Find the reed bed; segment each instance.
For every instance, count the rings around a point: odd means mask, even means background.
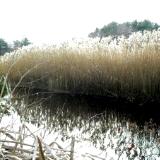
[[[141,98],[143,99],[148,98],[153,98],[158,99],[160,94],[160,30],[156,31],[132,34],[129,38],[120,37],[113,40],[112,37],[104,38],[100,43],[98,39],[76,40],[55,45],[39,47],[31,46],[27,48],[23,48],[11,53],[9,53],[0,58],[0,75],[7,75],[8,79],[12,84],[21,82],[21,85],[53,91],[58,90],[67,91],[73,94],[78,93],[88,95],[95,95],[106,96],[110,95],[116,97],[125,97],[131,101]]]

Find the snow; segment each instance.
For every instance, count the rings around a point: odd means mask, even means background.
[[[54,147],[55,149],[59,149],[58,145],[62,147],[65,150],[70,151],[72,138],[73,137],[75,138],[74,153],[74,157],[76,160],[87,159],[85,160],[93,159],[97,160],[101,159],[108,160],[126,160],[130,158],[136,160],[140,160],[141,156],[150,157],[151,160],[153,159],[160,160],[160,145],[157,141],[152,138],[150,138],[151,141],[144,136],[141,139],[138,135],[138,130],[133,132],[134,129],[130,130],[128,123],[127,121],[125,126],[120,126],[120,123],[116,122],[116,120],[112,123],[106,132],[102,134],[98,127],[102,124],[96,120],[96,123],[91,123],[91,129],[85,132],[84,131],[85,126],[80,129],[75,126],[72,130],[68,129],[64,132],[59,129],[57,130],[46,127],[46,122],[40,125],[34,124],[29,121],[23,121],[23,119],[16,111],[8,100],[10,96],[6,97],[0,101],[0,106],[7,104],[10,108],[9,115],[2,115],[0,123],[0,130],[10,131],[10,134],[17,137],[18,133],[25,132],[26,135],[32,135],[40,137],[45,143],[49,145],[50,143],[55,142]],[[31,136],[26,136],[23,143],[34,145],[35,139]],[[0,132],[0,140],[5,139],[11,140]],[[94,144],[91,139],[91,137],[96,138],[96,143]],[[99,130],[97,140],[96,137],[96,128],[98,132]],[[58,151],[54,150],[53,149],[52,154],[54,154]],[[27,146],[26,149],[30,149]],[[27,130],[23,128],[28,128]],[[103,143],[103,148],[102,146]]]

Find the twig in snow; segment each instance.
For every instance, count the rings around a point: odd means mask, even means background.
[[[71,149],[70,156],[70,160],[73,160],[74,156],[74,149],[75,141],[75,137],[72,137],[71,144]]]
[[[41,160],[45,160],[45,158],[43,150],[41,141],[37,135],[37,137],[39,148],[39,159]]]

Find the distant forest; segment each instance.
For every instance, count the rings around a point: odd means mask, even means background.
[[[26,38],[25,38],[21,40],[19,40],[13,41],[13,45],[7,43],[4,39],[0,38],[0,56],[5,54],[6,52],[10,52],[15,50],[21,47],[26,46],[30,44],[32,43]]]
[[[100,37],[98,38],[102,39],[103,37],[112,36],[116,38],[118,36],[125,35],[123,36],[127,37],[134,32],[142,31],[140,32],[142,32],[146,30],[150,31],[155,30],[157,30],[160,26],[159,24],[151,22],[152,21],[146,20],[138,22],[136,19],[135,21],[131,22],[125,22],[120,24],[116,22],[112,22],[107,25],[105,25],[101,28],[96,28],[94,32],[91,32],[88,36],[92,38]]]

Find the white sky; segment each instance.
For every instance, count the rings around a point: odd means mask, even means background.
[[[53,42],[56,40],[65,40],[73,38],[83,37],[87,37],[90,32],[94,31],[96,27],[102,27],[107,24],[113,21],[119,22],[119,23],[127,21],[140,20],[148,19],[154,22],[160,23],[160,0],[0,0],[0,37],[5,39],[6,41],[10,42],[14,40],[20,40],[25,37],[34,43],[44,43]]]

